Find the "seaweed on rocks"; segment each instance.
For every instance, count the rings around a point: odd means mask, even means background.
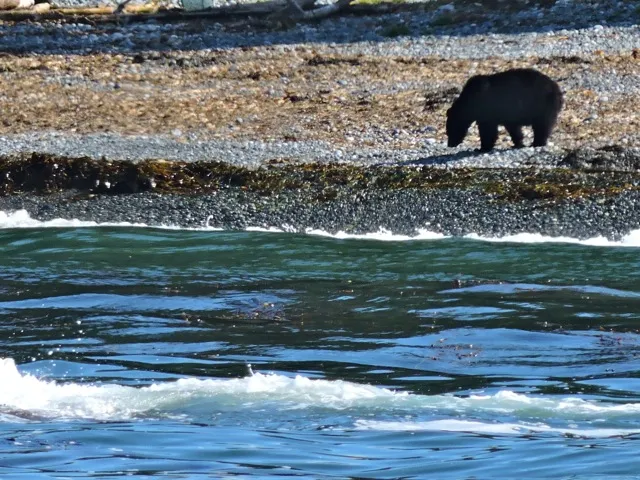
[[[627,151],[628,158],[610,149],[602,149],[585,155],[583,151],[568,152],[564,161],[568,168],[540,169],[532,167],[503,169],[467,168],[444,169],[426,165],[379,165],[369,166],[339,163],[294,163],[279,159],[265,164],[258,169],[235,165],[218,160],[191,162],[169,161],[151,159],[138,162],[106,160],[97,160],[87,157],[72,158],[40,153],[0,156],[0,195],[31,193],[42,195],[71,191],[92,194],[118,195],[148,192],[196,196],[228,189],[252,192],[266,196],[287,192],[308,192],[319,202],[331,202],[345,193],[406,190],[421,191],[446,190],[471,191],[482,194],[495,201],[512,202],[534,201],[553,202],[614,196],[626,191],[639,189],[640,176],[636,171],[638,156]],[[592,167],[599,165],[612,155],[621,159],[626,168],[604,170]]]

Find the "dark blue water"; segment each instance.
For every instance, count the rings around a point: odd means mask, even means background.
[[[221,478],[225,477],[388,478],[562,478],[637,475],[640,432],[640,249],[556,243],[495,243],[465,239],[398,241],[350,240],[280,233],[158,230],[139,228],[25,228],[0,230],[0,420],[0,478]]]

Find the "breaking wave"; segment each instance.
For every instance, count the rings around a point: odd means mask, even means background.
[[[33,219],[25,209],[11,212],[0,211],[0,229],[39,228],[70,228],[93,227],[130,227],[198,231],[220,231],[224,229],[209,225],[209,218],[203,220],[203,226],[185,228],[173,225],[162,225],[152,226],[142,223],[118,222],[100,222],[60,218],[43,221]],[[499,237],[486,237],[475,234],[470,234],[463,237],[470,240],[532,244],[539,243],[567,243],[591,246],[614,247],[640,247],[640,230],[634,230],[618,241],[613,241],[601,236],[585,239],[580,239],[569,237],[554,237],[533,233],[521,233]],[[442,234],[424,229],[419,229],[416,235],[395,234],[385,229],[362,234],[354,234],[343,232],[332,233],[310,228],[301,233],[311,235],[329,237],[339,239],[360,239],[382,241],[415,241],[436,240],[450,238]],[[277,233],[299,233],[292,227],[286,225],[278,227],[247,227],[246,231]]]
[[[421,395],[339,380],[314,379],[298,375],[293,377],[283,375],[256,373],[243,378],[221,379],[182,378],[178,380],[155,383],[141,387],[111,384],[91,384],[55,381],[20,372],[12,358],[0,359],[0,422],[27,421],[31,419],[52,418],[63,420],[81,420],[120,421],[141,418],[164,418],[185,415],[189,416],[190,406],[198,411],[221,412],[255,411],[334,410],[346,412],[352,419],[355,429],[403,431],[454,431],[501,434],[520,434],[534,432],[595,437],[640,434],[640,425],[635,428],[640,409],[640,403],[607,403],[573,397],[530,396],[505,390],[489,395],[472,395],[464,397],[449,395]]]

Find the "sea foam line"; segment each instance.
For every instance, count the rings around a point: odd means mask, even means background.
[[[635,423],[640,411],[640,403],[614,403],[598,402],[575,397],[531,396],[506,390],[494,394],[459,397],[451,395],[421,395],[395,391],[387,388],[338,380],[314,379],[298,375],[291,377],[283,375],[258,373],[242,378],[203,379],[185,378],[138,387],[110,384],[61,383],[20,372],[12,358],[0,358],[0,423],[4,416],[41,417],[71,420],[76,419],[91,419],[115,421],[152,416],[172,416],[176,411],[189,412],[189,405],[198,405],[198,411],[206,404],[209,411],[229,412],[262,410],[266,408],[284,410],[316,409],[348,410],[357,418],[362,411],[398,416],[404,422],[360,424],[361,428],[392,429],[431,429],[435,425],[429,422],[405,423],[406,416],[447,416],[455,419],[461,417],[503,418],[506,414],[521,420],[526,427],[533,417],[539,422],[546,420]]]
[[[459,432],[490,435],[526,435],[534,433],[567,435],[590,438],[605,438],[620,437],[640,434],[640,429],[616,428],[570,428],[554,427],[541,423],[536,424],[494,423],[475,421],[451,419],[419,422],[405,421],[390,421],[358,420],[354,423],[357,430],[390,431],[413,432],[426,431],[449,432]]]
[[[220,231],[224,229],[217,227],[213,227],[209,225],[210,217],[205,220],[203,227],[187,228],[171,225],[165,225],[151,226],[144,223],[122,222],[100,222],[75,219],[69,219],[57,218],[43,221],[32,218],[27,210],[21,209],[14,211],[8,212],[0,210],[0,229],[23,229],[46,228],[83,228],[106,227],[124,227],[147,228],[176,230],[203,231]]]
[[[143,223],[119,222],[100,222],[59,218],[43,221],[33,219],[26,210],[17,210],[10,212],[0,211],[0,229],[39,228],[71,228],[94,227],[127,227],[195,231],[223,231],[223,228],[210,225],[210,217],[203,220],[203,225],[199,227],[182,227],[174,225],[150,225]],[[384,241],[430,241],[451,238],[440,233],[424,229],[419,229],[416,235],[395,234],[381,227],[378,231],[361,234],[354,234],[341,231],[332,233],[317,229],[308,228],[300,232],[290,225],[268,227],[250,226],[244,230],[252,232],[279,233],[298,233],[340,239],[350,239]],[[466,235],[462,238],[487,242],[518,243],[528,244],[541,243],[563,243],[607,247],[640,247],[640,229],[631,232],[618,241],[613,241],[601,236],[584,239],[560,236],[556,237],[546,236],[536,233],[521,233],[499,237],[485,237],[474,233]]]

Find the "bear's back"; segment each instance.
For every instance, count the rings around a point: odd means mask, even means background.
[[[477,101],[476,106],[479,120],[483,117],[494,120],[500,123],[509,122],[525,124],[530,124],[539,117],[548,115],[552,111],[558,112],[562,105],[562,94],[557,83],[542,73],[532,69],[520,68],[485,76],[485,86]]]
[[[503,90],[506,92],[513,92],[528,93],[537,96],[547,96],[545,95],[561,93],[557,83],[546,75],[536,70],[527,68],[520,68],[516,69],[512,69],[486,76],[492,88]]]

